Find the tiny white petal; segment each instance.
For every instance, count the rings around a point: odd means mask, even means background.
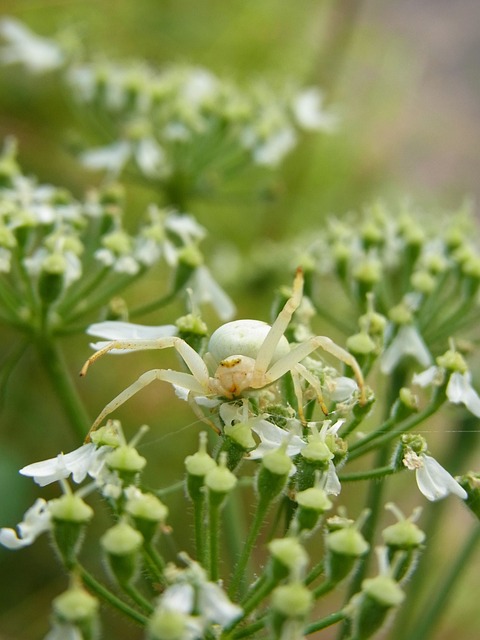
[[[450,377],[448,385],[447,384],[446,394],[449,401],[455,404],[464,404],[469,411],[476,416],[480,418],[480,398],[477,393],[473,388],[471,384],[471,377],[468,371],[463,374],[459,372],[453,372]]]
[[[95,171],[100,170],[107,170],[116,176],[121,172],[128,160],[131,153],[131,147],[129,143],[125,141],[119,141],[107,146],[91,149],[84,152],[80,155],[80,162],[87,168]]]
[[[17,525],[18,533],[13,529],[9,528],[2,528],[0,531],[0,544],[10,549],[18,549],[30,545],[36,540],[39,535],[50,528],[50,514],[48,510],[48,503],[40,497],[27,511],[24,516],[24,520]]]
[[[103,338],[109,341],[138,339],[149,340],[176,335],[178,331],[175,325],[168,325],[150,326],[120,321],[103,321],[105,322],[93,323],[87,328],[86,333],[89,335]]]
[[[381,357],[381,369],[384,374],[388,374],[392,372],[400,361],[406,356],[411,356],[421,365],[427,367],[431,362],[431,356],[418,330],[412,325],[402,325],[393,340]]]
[[[434,365],[420,373],[414,374],[412,379],[412,383],[423,388],[427,387],[435,383],[439,375],[439,368]]]
[[[291,457],[296,455],[307,445],[299,435],[293,435],[281,428],[266,420],[259,419],[251,421],[251,428],[260,438],[261,442],[256,449],[250,452],[247,457],[249,459],[261,459],[266,454],[277,449],[287,440],[287,447],[286,454]]]
[[[193,587],[189,584],[174,584],[166,589],[161,598],[161,605],[170,610],[185,614],[190,614],[194,608],[195,600],[195,593]]]
[[[450,493],[456,495],[462,499],[466,499],[468,497],[466,492],[452,476],[449,472],[445,469],[432,457],[425,454],[420,454],[424,465],[416,470],[416,478],[419,489],[429,501],[435,501],[444,498]]]
[[[331,459],[329,462],[329,467],[326,476],[325,483],[323,488],[327,494],[339,495],[341,491],[341,484],[338,477],[335,466]]]
[[[196,268],[190,279],[190,283],[192,288],[192,297],[195,304],[203,304],[208,303],[212,305],[221,320],[226,321],[230,320],[236,314],[236,308],[231,299],[214,279],[206,266],[202,265]]]
[[[218,585],[211,582],[207,582],[201,586],[199,597],[199,606],[201,613],[209,622],[213,622],[225,627],[242,615],[243,611],[241,607],[232,603],[228,598],[224,591]]]
[[[334,115],[325,111],[322,107],[323,97],[322,93],[317,87],[311,87],[304,90],[297,95],[293,102],[293,111],[299,125],[306,130],[331,130],[335,127],[337,120]]]

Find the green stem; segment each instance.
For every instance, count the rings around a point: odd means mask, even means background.
[[[233,639],[236,640],[247,637],[265,628],[265,623],[264,619],[256,621],[249,625],[239,630],[232,635]]]
[[[150,543],[145,542],[143,546],[144,558],[146,564],[149,570],[155,581],[161,584],[165,584],[164,571],[164,562],[162,558],[158,553],[154,546]]]
[[[43,364],[48,373],[53,385],[74,430],[76,435],[83,440],[87,432],[91,422],[76,388],[71,378],[70,374],[63,357],[58,347],[52,338],[46,335],[37,337],[36,345]]]
[[[344,482],[366,480],[377,478],[380,478],[396,473],[398,470],[394,468],[389,465],[366,471],[353,472],[339,475],[340,482]]]
[[[373,449],[387,444],[399,436],[413,428],[427,419],[436,412],[445,401],[442,393],[436,392],[429,405],[422,411],[397,424],[395,428],[385,431],[386,426],[391,422],[388,420],[378,429],[370,434],[360,441],[352,446],[349,452],[349,461],[361,456]]]
[[[173,301],[178,293],[178,289],[175,289],[164,296],[163,296],[147,304],[137,307],[130,311],[130,317],[133,318],[133,317],[145,315],[165,306],[166,306]]]
[[[319,599],[319,598],[333,590],[337,583],[327,580],[324,582],[315,589],[314,588],[313,593],[314,599]]]
[[[148,614],[152,613],[154,609],[153,605],[130,583],[125,583],[120,585],[123,591],[142,609]]]
[[[324,629],[345,619],[346,615],[343,611],[339,611],[331,614],[314,623],[311,624],[304,629],[304,635],[308,635]]]
[[[247,616],[250,612],[254,610],[258,605],[273,589],[276,585],[276,581],[264,573],[253,586],[251,590],[247,594],[245,598],[241,603],[244,612],[243,617]]]
[[[258,536],[267,512],[271,501],[260,498],[258,501],[255,515],[247,539],[243,548],[242,553],[237,563],[232,579],[229,590],[229,594],[231,598],[235,598],[241,582],[244,577],[247,565],[253,548]]]
[[[82,566],[78,564],[75,569],[84,584],[89,590],[114,608],[120,611],[142,627],[146,626],[148,619],[141,613],[137,611],[114,594],[107,588],[99,582]]]
[[[316,578],[323,574],[325,569],[323,560],[322,560],[314,567],[312,569],[309,573],[305,580],[305,584],[308,585],[312,583]]]
[[[421,615],[412,627],[412,631],[408,633],[409,640],[428,640],[432,635],[438,622],[440,617],[445,610],[448,600],[452,594],[454,585],[465,568],[480,539],[480,525],[476,524],[465,542],[457,557],[452,564],[440,585],[437,584],[434,591],[432,592],[433,598],[430,602],[430,606],[423,610]]]
[[[205,518],[205,497],[203,493],[202,495],[196,497],[193,504],[194,508],[194,522],[195,544],[197,558],[199,563],[205,568],[207,563],[205,539],[205,525],[206,527]]]
[[[211,582],[217,582],[219,575],[219,547],[220,525],[220,520],[221,504],[214,499],[210,498],[209,503],[209,527],[208,531],[209,537],[209,572]]]

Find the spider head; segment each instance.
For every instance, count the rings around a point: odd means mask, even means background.
[[[255,364],[255,360],[247,356],[238,355],[234,355],[221,360],[215,372],[214,377],[218,390],[219,395],[232,399],[241,396],[245,391],[251,387],[251,382]]]

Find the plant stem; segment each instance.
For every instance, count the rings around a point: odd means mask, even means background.
[[[308,635],[326,628],[343,620],[346,618],[346,614],[342,610],[331,614],[314,623],[311,624],[304,629],[304,635]]]
[[[377,468],[367,471],[361,471],[348,473],[339,475],[339,481],[344,482],[366,480],[385,477],[385,476],[393,474],[398,471],[398,470],[389,465]]]
[[[258,536],[266,514],[270,505],[270,501],[260,498],[257,504],[256,512],[246,541],[243,548],[242,553],[237,563],[235,571],[229,589],[229,594],[231,598],[235,597],[239,588],[241,582],[244,577],[246,568],[254,545]]]
[[[38,337],[36,341],[36,345],[43,364],[49,375],[51,381],[75,432],[75,434],[83,440],[87,434],[91,421],[86,411],[82,401],[73,382],[63,357],[57,345],[52,337],[43,335]]]
[[[113,607],[120,611],[142,627],[146,626],[148,619],[142,614],[131,607],[94,578],[83,566],[77,564],[75,569],[82,581],[89,590]]]
[[[409,640],[428,640],[432,635],[438,622],[440,617],[444,611],[448,600],[452,593],[454,585],[467,565],[467,563],[480,540],[480,525],[476,523],[457,557],[452,564],[440,585],[437,584],[433,593],[434,595],[429,607],[423,610],[421,615],[412,627],[412,631],[408,635]]]
[[[213,582],[217,581],[219,576],[219,547],[220,525],[220,518],[221,504],[217,501],[210,498],[209,503],[209,572],[210,580]]]
[[[127,583],[120,585],[123,591],[142,609],[148,614],[152,613],[154,609],[153,605],[131,584]]]

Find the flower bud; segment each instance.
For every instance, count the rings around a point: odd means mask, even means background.
[[[120,584],[128,584],[136,574],[138,553],[143,543],[143,538],[140,532],[135,529],[125,522],[121,522],[108,529],[100,539],[101,545],[108,556],[109,564],[113,574]]]
[[[471,471],[457,479],[460,485],[467,493],[466,504],[480,521],[480,473]]]
[[[194,501],[204,497],[202,493],[204,484],[204,479],[207,473],[216,467],[215,460],[206,452],[207,442],[207,436],[206,432],[201,432],[199,436],[199,449],[195,454],[188,456],[185,460],[185,465],[187,473],[187,492],[191,500]]]
[[[81,637],[86,640],[96,637],[97,618],[99,609],[99,603],[97,599],[80,586],[72,586],[53,600],[52,605],[55,618],[60,622],[76,626],[81,633]]]
[[[220,457],[219,464],[208,472],[205,477],[205,486],[208,487],[210,500],[212,500],[216,503],[222,502],[225,497],[237,484],[237,477],[226,467],[226,452],[221,452]]]
[[[160,608],[153,613],[148,623],[147,630],[147,638],[150,640],[183,640],[188,634],[188,620],[187,616],[179,611],[165,608]]]
[[[154,494],[141,494],[128,499],[125,505],[125,510],[131,517],[134,522],[137,529],[142,535],[146,542],[150,542],[158,530],[159,524],[163,523],[168,515],[168,508]]]
[[[71,567],[74,563],[78,554],[82,535],[86,524],[90,521],[94,514],[93,509],[88,505],[77,495],[71,493],[67,493],[60,498],[49,501],[48,505],[53,525],[53,534],[59,552],[63,560],[67,567]]]
[[[294,537],[287,537],[272,540],[268,545],[271,556],[271,563],[270,568],[273,579],[277,582],[291,575],[301,575],[307,566],[309,558],[304,546]]]
[[[257,477],[257,489],[261,499],[269,502],[278,496],[285,486],[290,472],[293,466],[291,459],[286,455],[286,444],[282,444],[279,448],[264,455],[262,459],[262,464]]]
[[[376,633],[383,624],[386,617],[390,609],[400,605],[403,601],[405,596],[403,591],[394,579],[385,575],[380,575],[374,578],[364,580],[362,584],[362,589],[361,593],[354,597],[351,602],[346,608],[351,610],[351,615],[353,632],[352,636],[357,640],[366,640]]]
[[[285,637],[284,631],[285,627],[295,620],[302,621],[306,618],[313,604],[313,596],[309,589],[300,582],[293,582],[288,584],[277,587],[272,593],[271,602],[271,614],[270,623],[275,639]],[[298,637],[296,633],[294,636],[288,635],[288,637]]]
[[[67,268],[67,263],[65,258],[62,254],[56,253],[51,253],[43,262],[38,283],[38,292],[41,299],[45,304],[50,304],[57,300],[63,291],[64,283],[64,275]]]
[[[332,503],[323,489],[319,487],[311,487],[298,492],[295,498],[298,505],[295,517],[299,532],[306,530],[312,530],[316,525],[321,515],[326,511],[332,508]]]
[[[358,558],[364,555],[369,550],[369,545],[359,531],[353,526],[347,526],[326,534],[326,573],[329,581],[333,583],[337,583],[344,579],[352,570]]]
[[[137,475],[145,466],[147,461],[144,457],[140,455],[134,447],[127,445],[120,445],[106,456],[105,460],[108,467],[117,472],[123,481],[127,484],[133,483]]]

